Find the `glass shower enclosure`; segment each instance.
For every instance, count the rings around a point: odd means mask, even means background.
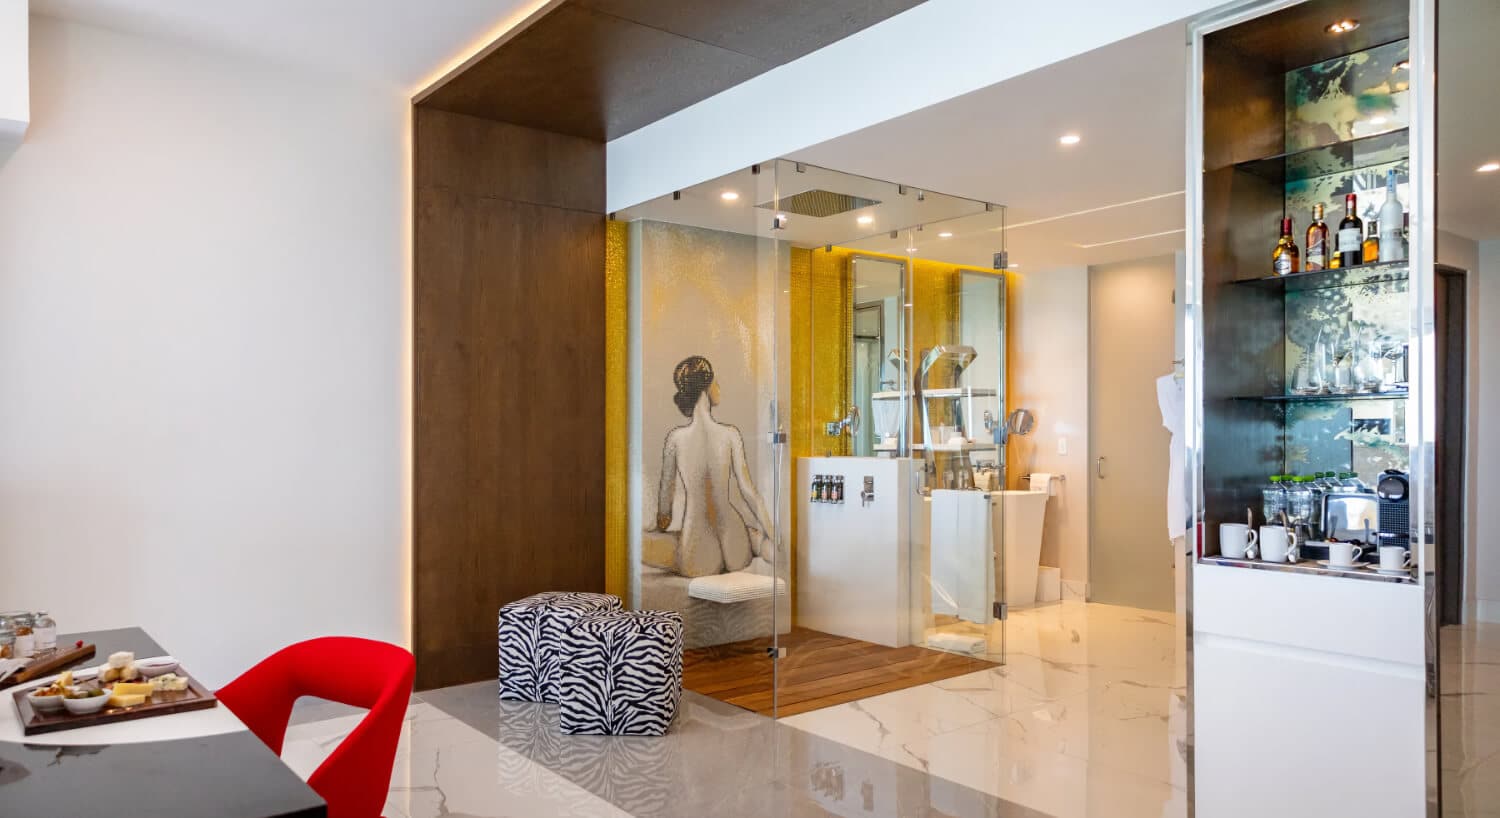
[[[628,283],[630,606],[681,611],[685,625],[685,688],[767,715],[788,715],[868,695],[869,679],[899,671],[895,658],[853,661],[882,649],[929,648],[989,662],[1003,662],[1004,502],[1005,275],[977,264],[932,259],[943,223],[994,211],[979,202],[777,159],[619,211],[609,224],[611,248]],[[837,666],[816,661],[832,649],[851,659]],[[967,364],[955,369],[946,352],[958,349]],[[936,353],[944,363],[921,368]]]

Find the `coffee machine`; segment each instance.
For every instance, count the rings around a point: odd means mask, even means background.
[[[1378,546],[1397,545],[1408,548],[1410,542],[1409,475],[1401,470],[1391,469],[1382,473],[1377,483],[1376,490],[1378,501]]]

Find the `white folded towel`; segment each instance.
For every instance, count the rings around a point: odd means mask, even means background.
[[[718,603],[734,603],[785,595],[786,589],[784,580],[770,576],[745,572],[731,572],[723,574],[693,578],[688,585],[688,593],[690,597]]]

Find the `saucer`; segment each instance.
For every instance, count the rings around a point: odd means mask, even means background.
[[[1356,571],[1364,569],[1368,566],[1363,563],[1341,564],[1336,564],[1326,560],[1318,560],[1317,564],[1323,567],[1335,570]]]
[[[1372,564],[1368,567],[1376,572],[1385,575],[1409,575],[1411,571],[1411,567],[1395,568],[1381,568],[1376,564]]]

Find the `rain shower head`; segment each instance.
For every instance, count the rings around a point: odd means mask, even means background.
[[[857,196],[818,189],[813,189],[781,198],[776,202],[769,202],[758,205],[759,208],[817,218],[822,218],[852,211],[880,204],[880,201]]]

